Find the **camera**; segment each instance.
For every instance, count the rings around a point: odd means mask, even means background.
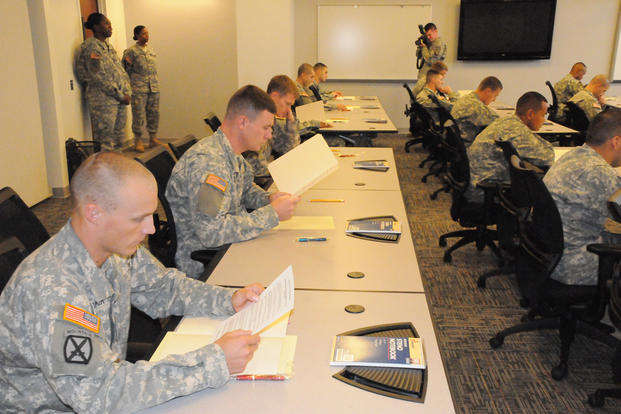
[[[415,45],[418,47],[422,47],[423,45],[428,46],[429,46],[430,42],[426,35],[423,25],[419,24],[418,27],[421,34],[417,40],[415,41]]]

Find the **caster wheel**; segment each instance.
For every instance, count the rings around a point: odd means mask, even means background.
[[[560,366],[555,367],[551,370],[551,374],[552,378],[558,381],[563,379],[566,376],[567,372],[567,366],[563,364],[558,365]]]
[[[426,183],[427,181],[427,177],[422,177],[421,181],[422,183]]]
[[[486,286],[486,279],[482,277],[479,277],[477,281],[477,286],[480,288],[485,288]]]
[[[504,341],[504,337],[500,336],[501,335],[497,335],[492,338],[491,338],[489,342],[491,347],[494,349],[498,348],[503,345]]]
[[[442,238],[439,238],[439,246],[442,247],[446,247],[447,243],[446,244],[446,239]]]
[[[603,397],[601,392],[599,391],[594,392],[596,393],[589,394],[588,398],[588,402],[591,407],[602,407],[604,404],[604,397]]]
[[[450,253],[445,253],[443,259],[445,263],[451,263],[452,259],[452,257]]]
[[[438,194],[434,193],[433,192],[430,196],[431,201],[432,200],[436,200],[438,196]]]

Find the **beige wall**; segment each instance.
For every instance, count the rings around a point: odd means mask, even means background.
[[[460,0],[404,0],[403,4],[431,4],[433,20],[438,26],[441,36],[449,45],[446,63],[450,69],[446,81],[454,89],[473,89],[484,76],[494,75],[500,78],[504,85],[504,89],[498,100],[513,104],[522,93],[529,90],[537,90],[549,97],[549,93],[545,85],[546,80],[556,81],[567,73],[571,65],[578,60],[584,61],[588,66],[587,80],[597,73],[609,74],[620,6],[618,0],[598,0],[589,2],[588,7],[581,0],[558,0],[557,5],[551,60],[493,62],[465,62],[456,60]],[[378,3],[374,0],[295,0],[295,62],[309,61],[314,62],[317,58],[316,4]],[[401,82],[381,81],[334,82],[333,86],[347,94],[378,95],[394,123],[400,128],[407,128],[408,123],[403,111],[408,99]],[[621,85],[613,84],[608,95],[621,95]],[[412,27],[412,41],[418,36],[417,28]],[[412,79],[416,78],[416,70],[412,67]]]
[[[165,138],[172,137],[181,137],[191,132],[199,137],[205,136],[210,131],[202,119],[207,112],[213,111],[222,119],[228,99],[237,88],[237,66],[235,0],[132,0],[125,2],[125,17],[128,46],[132,44],[133,27],[140,24],[146,26],[150,33],[150,43],[157,54],[158,70],[161,87],[160,118],[160,136]]]

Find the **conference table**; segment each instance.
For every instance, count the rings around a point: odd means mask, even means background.
[[[535,133],[540,134],[576,134],[580,132],[557,123],[550,120],[546,120],[540,129]],[[501,117],[505,117],[513,115],[515,112],[515,107],[498,102],[494,102],[489,105]]]
[[[348,134],[355,133],[396,133],[397,129],[385,111],[378,98],[374,96],[344,96],[328,102],[330,107],[334,107],[335,104],[341,104],[346,106],[349,111],[342,111],[334,109],[325,111],[325,117],[324,121],[332,125],[328,128],[321,128],[319,132]]]

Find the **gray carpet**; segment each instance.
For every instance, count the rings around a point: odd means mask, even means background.
[[[613,350],[579,335],[572,346],[568,376],[559,383],[551,378],[550,370],[558,361],[560,340],[556,331],[521,333],[507,338],[502,348],[491,350],[488,341],[497,331],[517,323],[525,311],[519,307],[519,295],[514,277],[501,277],[490,280],[486,289],[479,289],[476,285],[477,275],[495,267],[495,260],[487,249],[479,253],[473,245],[455,251],[451,265],[442,262],[443,249],[438,246],[438,237],[445,232],[460,229],[449,216],[450,195],[442,192],[436,201],[429,200],[429,194],[441,185],[434,177],[424,184],[419,180],[426,171],[417,167],[426,154],[419,146],[413,148],[410,154],[404,152],[405,135],[384,135],[376,138],[375,145],[394,148],[400,182],[416,252],[447,376],[457,413],[621,413],[621,400],[607,400],[604,409],[592,410],[586,402],[587,394],[598,388],[614,386],[610,366]],[[35,206],[34,210],[51,234],[57,232],[67,219],[69,204],[67,200],[50,199]]]

